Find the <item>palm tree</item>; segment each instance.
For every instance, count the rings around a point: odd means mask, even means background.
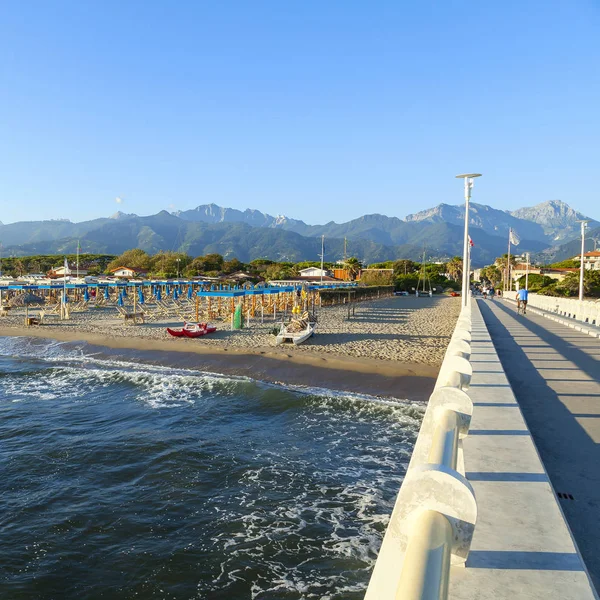
[[[351,281],[354,281],[360,272],[362,265],[360,261],[355,257],[350,257],[345,262],[345,267],[348,273],[348,276]]]
[[[508,284],[507,263],[508,259],[508,254],[504,254],[500,257],[496,258],[495,262],[494,264],[501,270],[502,274],[502,278],[506,287]],[[510,261],[510,265],[511,271],[516,265],[516,258],[511,254]]]
[[[450,278],[456,281],[460,281],[462,279],[463,263],[462,258],[455,256],[446,264],[446,269],[448,274]]]

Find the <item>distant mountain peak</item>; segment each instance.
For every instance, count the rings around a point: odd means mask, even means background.
[[[524,207],[509,213],[514,217],[538,224],[542,227],[547,235],[552,237],[552,241],[563,241],[576,236],[579,228],[578,220],[589,218],[575,210],[562,200],[549,200],[540,203],[532,207]],[[597,221],[591,220],[590,226],[595,227],[600,224]]]
[[[133,213],[123,213],[122,211],[118,211],[109,217],[112,219],[118,220],[116,219],[134,218],[139,216]]]

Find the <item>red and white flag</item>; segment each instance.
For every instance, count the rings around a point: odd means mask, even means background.
[[[474,245],[474,243],[469,234],[468,239],[468,240],[470,247],[473,247]]]

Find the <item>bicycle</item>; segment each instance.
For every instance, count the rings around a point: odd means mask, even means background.
[[[520,314],[526,315],[526,311],[527,301],[523,300],[517,299],[517,313]]]

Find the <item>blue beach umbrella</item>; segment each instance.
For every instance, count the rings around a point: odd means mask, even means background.
[[[138,291],[138,299],[139,303],[143,305],[145,302],[144,293],[143,295],[143,290],[140,288]]]
[[[109,295],[109,290],[107,286],[104,291],[104,298],[107,300],[109,300],[110,296]]]
[[[161,291],[160,287],[157,287],[155,297],[157,301],[160,301],[161,299]]]
[[[127,288],[125,287],[122,289],[122,293],[123,297],[127,297]]]
[[[173,299],[176,300],[178,299],[179,294],[177,289],[176,287],[173,291]]]
[[[118,298],[117,303],[119,306],[123,306],[124,305],[123,294],[124,293],[120,292]]]
[[[85,302],[88,302],[89,300],[89,295],[87,287],[84,291],[84,293],[83,297]]]
[[[63,292],[63,301],[65,304],[68,303],[69,299],[68,301],[68,294],[65,292]]]
[[[191,284],[189,287],[188,285],[187,296],[188,300],[192,299],[193,294],[193,290]]]

